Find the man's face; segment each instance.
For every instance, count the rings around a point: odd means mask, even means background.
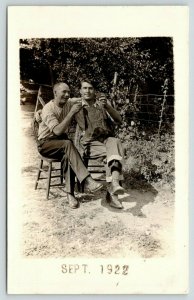
[[[92,85],[92,84],[86,82],[82,82],[81,86],[80,93],[83,99],[87,101],[94,99],[95,95],[95,91]]]
[[[67,84],[63,83],[65,84],[61,84],[60,87],[59,85],[55,92],[56,97],[58,101],[58,104],[62,105],[66,103],[70,96],[70,90]]]

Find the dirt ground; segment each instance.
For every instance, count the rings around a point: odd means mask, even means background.
[[[67,201],[64,187],[52,187],[49,200],[46,201],[45,180],[41,181],[36,191],[34,188],[39,160],[35,142],[31,127],[31,123],[34,107],[31,105],[21,105],[22,117],[23,149],[22,171],[23,187],[24,185],[22,200],[22,213],[23,217],[22,224],[23,232],[22,245],[23,255],[30,257],[74,257],[78,256],[103,258],[111,256],[112,257],[143,257],[147,258],[173,255],[174,194],[166,187],[158,189],[151,186],[146,188],[141,186],[137,189],[127,188],[126,192],[121,198],[124,208],[120,210],[109,207],[105,200],[106,188],[94,195],[80,194],[76,194],[80,201],[80,207],[74,210],[69,208]],[[125,186],[130,186],[129,181]]]

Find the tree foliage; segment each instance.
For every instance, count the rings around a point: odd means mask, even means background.
[[[80,79],[84,77],[91,77],[96,83],[96,88],[102,92],[110,93],[113,83],[114,74],[116,71],[119,75],[117,87],[121,91],[126,88],[128,93],[132,93],[138,84],[138,89],[144,93],[151,92],[159,92],[165,78],[169,78],[171,93],[173,93],[173,53],[172,40],[169,38],[67,38],[65,39],[26,39],[20,41],[21,53],[20,59],[23,66],[28,65],[29,71],[31,67],[39,69],[47,67],[47,73],[45,76],[54,82],[65,81],[70,84],[73,91],[78,91],[79,83]],[[30,53],[30,57],[24,62],[26,53]],[[21,78],[24,75],[21,67]]]

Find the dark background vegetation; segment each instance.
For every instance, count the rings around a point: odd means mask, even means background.
[[[31,79],[41,84],[52,84],[61,81],[68,82],[75,94],[79,90],[79,80],[83,77],[92,77],[96,84],[96,88],[102,92],[110,92],[113,84],[114,73],[118,72],[119,78],[118,83],[118,87],[123,88],[128,88],[128,92],[131,94],[138,83],[140,93],[161,93],[161,87],[167,77],[169,80],[169,94],[174,94],[173,75],[173,46],[171,38],[154,37],[154,38],[78,38],[60,39],[32,39],[20,40],[20,59],[21,65],[20,74],[22,79]]]

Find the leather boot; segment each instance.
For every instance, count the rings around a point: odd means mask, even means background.
[[[111,194],[116,195],[124,194],[125,191],[123,187],[120,185],[118,180],[113,179],[111,183],[111,185],[110,190]]]
[[[84,186],[84,190],[85,188],[87,192],[88,191],[92,193],[96,192],[102,188],[103,188],[103,185],[102,184],[97,182],[90,176],[89,176],[85,179]]]
[[[67,193],[67,197],[68,201],[70,207],[74,209],[77,208],[78,208],[79,204],[79,201],[71,194]]]
[[[118,199],[118,195],[114,195],[109,193],[108,191],[106,195],[106,200],[108,204],[112,207],[119,209],[122,209],[123,207],[119,200]]]

